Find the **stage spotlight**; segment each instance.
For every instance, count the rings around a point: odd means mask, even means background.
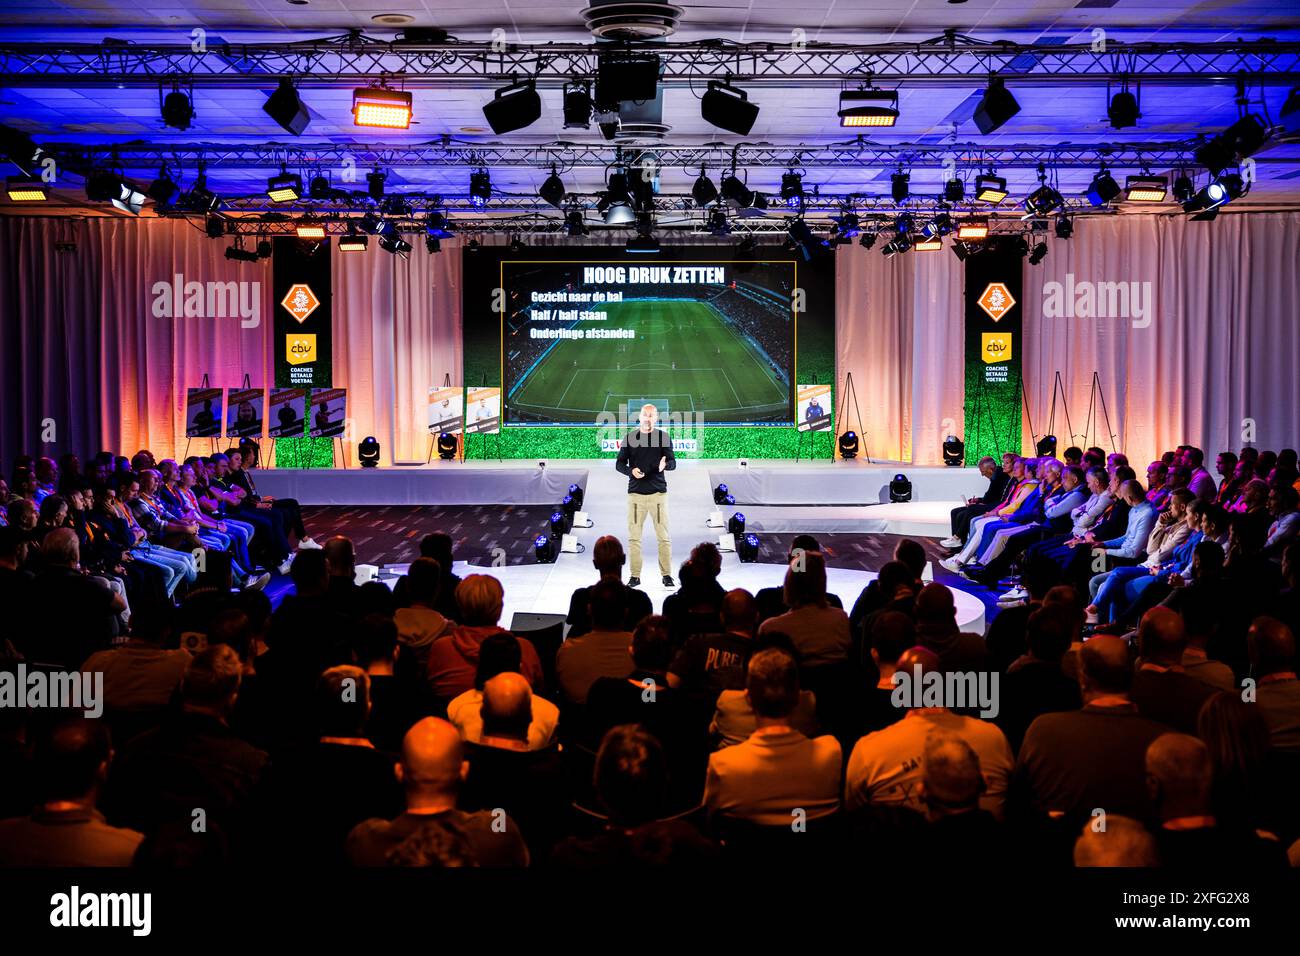
[[[722,180],[720,196],[736,208],[745,208],[751,206],[754,201],[754,194],[733,172]]]
[[[1030,248],[1027,241],[1024,236],[1015,236],[1003,241],[1012,253],[1023,257],[1029,254]]]
[[[566,190],[562,180],[553,165],[550,175],[538,190],[538,196],[554,207],[562,209]]]
[[[1006,179],[990,174],[977,176],[976,185],[976,198],[980,201],[996,205],[1003,201],[1008,196]]]
[[[882,248],[882,255],[888,258],[895,255],[908,252],[912,247],[911,240],[905,235],[899,235],[892,240],[886,243]]]
[[[899,116],[897,92],[872,89],[842,91],[840,95],[838,116],[842,127],[891,127],[895,125]]]
[[[433,236],[425,236],[425,244],[426,252],[431,255],[441,252],[441,240]]]
[[[36,175],[43,167],[44,149],[36,145],[29,135],[4,125],[0,125],[0,154],[9,159],[25,175]]]
[[[804,193],[801,174],[792,171],[783,174],[780,196],[787,206],[794,208],[800,207],[804,200]]]
[[[511,254],[519,255],[527,248],[518,235],[512,236],[508,247]]]
[[[1140,113],[1137,98],[1127,88],[1126,83],[1124,88],[1113,96],[1108,107],[1108,115],[1111,126],[1115,129],[1121,129],[1136,126]]]
[[[948,235],[953,231],[954,225],[950,216],[945,212],[940,212],[925,224],[922,229],[922,234],[927,240]]]
[[[294,135],[301,135],[310,122],[309,112],[299,96],[291,78],[280,78],[278,88],[270,94],[263,106],[263,111],[288,132]]]
[[[367,212],[360,217],[358,222],[360,229],[365,233],[371,235],[377,235],[384,226],[384,221],[380,216],[373,212]]]
[[[735,248],[735,254],[738,256],[749,256],[754,254],[757,247],[757,243],[752,235],[744,235],[737,244]]]
[[[703,169],[692,187],[692,197],[698,207],[704,207],[716,201],[718,197],[718,189],[708,177]]]
[[[368,247],[368,236],[357,232],[355,225],[350,225],[348,233],[338,239],[337,246],[340,252],[348,252],[365,251]]]
[[[945,182],[944,193],[944,198],[946,202],[953,203],[961,203],[964,199],[964,182],[959,178],[954,178]]]
[[[436,446],[440,459],[445,461],[453,459],[456,455],[458,448],[457,440],[456,436],[448,432],[441,432],[437,439]]]
[[[167,126],[182,130],[188,130],[194,118],[195,113],[189,96],[174,86],[172,92],[167,94],[161,101],[160,111],[163,122]]]
[[[323,172],[319,172],[311,178],[308,185],[308,196],[313,199],[320,200],[330,198],[333,191],[329,178]]]
[[[588,236],[589,232],[585,224],[582,212],[575,209],[568,212],[565,219],[565,232],[570,237],[583,237]]]
[[[713,492],[713,499],[715,504],[721,504],[728,495],[729,490],[727,485],[725,483],[721,483],[716,486]]]
[[[1242,159],[1251,155],[1260,149],[1268,139],[1268,129],[1258,117],[1248,114],[1198,149],[1195,154],[1196,160],[1216,175],[1229,166],[1236,164]]]
[[[1180,172],[1179,176],[1175,180],[1173,186],[1173,193],[1175,200],[1181,203],[1185,203],[1194,196],[1196,191],[1192,178],[1184,172]]]
[[[1219,177],[1211,182],[1191,199],[1183,204],[1184,212],[1195,213],[1193,221],[1211,221],[1217,217],[1218,211],[1221,206],[1243,195],[1248,191],[1242,177],[1237,174],[1228,174]]]
[[[254,262],[258,261],[259,257],[256,251],[244,249],[242,243],[242,239],[237,237],[235,244],[229,247],[225,251],[225,256],[228,260],[244,262]]]
[[[848,243],[861,232],[859,218],[856,213],[850,211],[832,219],[832,225],[831,230],[839,242]]]
[[[997,77],[991,77],[982,97],[973,114],[973,118],[981,133],[986,135],[996,130],[1020,111],[1020,106],[1012,94],[1006,89],[1004,81]]]
[[[395,232],[389,234],[381,235],[378,243],[380,247],[391,254],[406,258],[412,248],[411,243],[403,238]]]
[[[1043,241],[1039,241],[1033,248],[1028,259],[1030,265],[1039,265],[1046,256],[1048,252],[1048,245]]]
[[[1125,193],[1127,200],[1133,202],[1164,202],[1168,192],[1168,180],[1163,176],[1142,175],[1138,176],[1131,175],[1127,177]]]
[[[622,225],[635,222],[636,216],[628,186],[626,173],[616,172],[610,175],[605,192],[597,204],[597,210],[601,213],[605,223],[611,225]]]
[[[1058,239],[1068,240],[1072,237],[1073,231],[1073,221],[1066,217],[1061,217],[1057,219],[1055,226],[1055,234]]]
[[[44,201],[49,198],[49,185],[38,177],[19,176],[17,177],[9,177],[7,181],[7,193],[10,201],[19,202],[31,202]]]
[[[353,104],[354,125],[358,126],[403,129],[409,128],[412,116],[412,93],[405,91],[394,91],[378,87],[354,89]]]
[[[952,247],[954,254],[960,261],[964,261],[971,255],[972,247],[966,243],[958,241],[953,243]]]
[[[965,241],[982,240],[988,237],[989,229],[989,223],[987,219],[969,219],[961,221],[958,225],[956,233],[959,240]]]
[[[444,213],[436,211],[432,211],[427,214],[426,225],[426,233],[431,237],[437,239],[448,239],[453,237],[455,233],[452,223]]]
[[[727,529],[727,533],[735,535],[744,534],[746,521],[745,516],[739,512],[734,512],[728,520]]]
[[[1103,166],[1094,177],[1084,194],[1093,207],[1101,207],[1121,194],[1121,189],[1109,171]]]
[[[556,562],[557,554],[556,547],[549,536],[543,534],[537,536],[534,541],[535,556],[538,563],[548,564]]]
[[[492,100],[485,104],[482,109],[485,118],[495,134],[501,135],[527,127],[541,117],[541,101],[533,80],[528,80],[512,84],[496,91]]]
[[[1031,216],[1042,216],[1064,205],[1063,197],[1056,189],[1044,182],[1024,199],[1024,206]]]
[[[560,506],[569,525],[571,529],[574,516],[579,509],[579,505],[573,495],[567,493],[561,501]]]
[[[583,82],[572,82],[565,85],[563,95],[564,128],[578,128],[585,129],[589,128],[592,109],[592,103],[589,83]]]
[[[910,175],[899,171],[891,175],[891,193],[892,197],[895,202],[903,202],[909,195],[909,183]]]
[[[205,232],[208,238],[221,238],[225,233],[225,220],[220,216],[213,214],[209,214],[205,220]]]
[[[842,459],[848,460],[856,458],[859,450],[859,439],[854,431],[846,431],[839,436],[838,443],[840,454]]]
[[[385,193],[386,173],[378,168],[366,175],[367,189],[368,195],[376,201],[382,200]]]
[[[585,499],[584,489],[579,485],[575,483],[568,486],[568,498],[572,499],[575,511],[581,510]]]
[[[149,197],[153,199],[158,206],[167,207],[171,205],[179,190],[178,186],[170,177],[165,167],[160,170],[158,177],[151,183],[146,192]]]
[[[923,238],[917,241],[913,246],[913,250],[918,252],[933,251],[939,251],[942,247],[942,241],[937,237],[932,238]]]
[[[492,194],[492,188],[490,175],[486,169],[481,169],[471,174],[469,190],[469,197],[472,204],[478,207],[485,206]]]
[[[281,174],[268,179],[266,194],[273,202],[287,202],[299,200],[302,194],[302,180],[298,174],[292,174],[282,169]]]
[[[704,120],[714,126],[744,136],[750,133],[759,112],[759,106],[748,101],[747,93],[724,82],[715,80],[708,83],[708,88],[701,100],[701,115]]]
[[[658,81],[660,70],[660,61],[658,55],[616,51],[602,54],[597,63],[594,102],[597,110],[612,108],[615,112],[619,103],[626,101],[645,101],[654,100],[658,93]]]
[[[889,495],[891,503],[909,502],[912,498],[912,485],[905,474],[899,473],[894,476],[889,485]]]
[[[1055,456],[1057,448],[1058,441],[1055,435],[1048,434],[1040,438],[1036,444],[1036,454],[1041,457]]]
[[[323,240],[326,236],[326,230],[323,223],[308,216],[304,216],[296,222],[295,231],[298,239]]]
[[[716,209],[708,216],[707,226],[710,233],[715,236],[722,237],[730,235],[731,231],[730,222],[725,212],[721,209]]]
[[[942,456],[945,466],[960,466],[964,461],[964,442],[956,436],[950,435],[945,438],[942,447]]]
[[[570,522],[563,511],[554,511],[550,517],[550,522],[551,536],[555,539],[561,539],[570,529]]]
[[[803,219],[799,218],[790,222],[788,226],[788,236],[794,242],[801,253],[805,261],[809,261],[829,248],[829,242],[815,235]]]
[[[760,544],[758,536],[752,533],[748,533],[741,536],[737,541],[737,554],[741,563],[755,563],[758,559]]]
[[[875,245],[877,238],[877,233],[871,233],[863,232],[859,238],[859,243],[862,248],[869,250]]]
[[[268,239],[263,239],[258,242],[256,249],[259,259],[267,259],[272,257],[273,251],[273,245]]]
[[[895,220],[895,228],[901,236],[905,236],[913,231],[915,224],[915,220],[913,215],[909,213],[901,213]]]
[[[96,201],[106,201],[119,210],[138,215],[142,209],[146,198],[145,194],[124,180],[122,176],[112,171],[104,170],[91,173],[86,181],[85,188],[87,198]]]
[[[358,458],[362,468],[374,468],[378,466],[381,453],[380,443],[372,436],[367,436],[358,447]]]

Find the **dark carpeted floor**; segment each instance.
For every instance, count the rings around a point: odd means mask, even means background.
[[[419,540],[427,533],[440,530],[453,536],[455,558],[473,563],[488,563],[496,547],[503,550],[510,565],[533,562],[533,539],[549,529],[550,506],[482,505],[476,506],[326,506],[302,508],[308,531],[321,543],[331,534],[343,534],[353,540],[359,562],[379,565],[408,563],[418,556]],[[846,533],[817,535],[830,566],[875,572],[890,559],[900,536],[887,534]],[[933,538],[918,538],[933,562],[935,579],[979,597],[986,605],[986,617],[991,621],[997,611],[996,595],[942,569],[937,562],[948,554]],[[760,534],[759,562],[784,563],[794,534]]]

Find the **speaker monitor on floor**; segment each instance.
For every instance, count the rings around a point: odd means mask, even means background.
[[[715,510],[710,512],[706,522],[706,527],[713,528],[720,528],[724,526],[724,522],[721,510]]]
[[[573,516],[572,523],[572,527],[577,528],[590,528],[594,526],[594,522],[588,513],[584,511],[576,511]]]
[[[736,536],[729,533],[720,534],[717,540],[718,550],[723,553],[737,552]]]
[[[570,534],[563,534],[561,540],[561,553],[580,553],[584,550],[582,546],[579,542],[577,536]]]

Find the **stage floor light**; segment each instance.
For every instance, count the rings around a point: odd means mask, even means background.
[[[739,559],[742,563],[755,563],[758,558],[760,543],[758,536],[752,533],[747,533],[737,538],[737,552]]]
[[[912,484],[905,474],[899,473],[894,476],[889,485],[889,492],[890,502],[895,503],[908,502],[912,500]]]
[[[840,453],[842,459],[848,460],[856,458],[859,450],[859,441],[858,437],[854,431],[846,431],[838,438],[838,445]]]
[[[553,542],[549,536],[543,534],[537,536],[534,541],[535,556],[538,563],[548,564],[556,562],[557,554],[557,550]]]
[[[956,436],[950,435],[944,440],[942,447],[942,456],[945,466],[960,466],[964,460],[964,442]]]
[[[378,466],[381,454],[381,447],[378,441],[372,436],[367,436],[358,447],[358,458],[362,468],[373,468]]]

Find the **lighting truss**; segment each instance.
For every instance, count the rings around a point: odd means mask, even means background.
[[[876,82],[984,86],[992,73],[1018,86],[1129,79],[1146,85],[1233,84],[1243,72],[1259,83],[1292,85],[1300,81],[1300,42],[1268,42],[1107,44],[1104,50],[1094,50],[1091,44],[1047,45],[980,41],[950,33],[922,43],[842,44],[808,43],[799,48],[779,43],[690,42],[655,44],[665,87],[685,87],[727,77],[746,85],[833,87],[869,76]],[[267,76],[293,76],[296,87],[363,85],[378,78],[400,76],[405,88],[476,87],[529,75],[541,87],[558,89],[576,80],[595,80],[600,43],[510,44],[498,49],[490,42],[407,43],[378,40],[357,33],[282,44],[226,44],[209,52],[194,52],[188,44],[0,43],[0,87],[45,86],[57,77],[59,87],[155,86],[160,80],[179,75],[198,86],[267,86]]]

